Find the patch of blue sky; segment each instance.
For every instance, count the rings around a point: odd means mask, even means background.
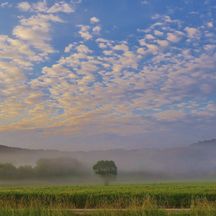
[[[3,35],[11,35],[12,33],[11,29],[13,29],[14,25],[18,24],[17,13],[17,9],[15,8],[1,8],[0,6],[0,34]]]

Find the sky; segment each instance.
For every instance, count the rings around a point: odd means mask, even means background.
[[[186,145],[201,140],[215,138],[216,120],[216,0],[210,0],[108,0],[73,0],[57,1],[53,0],[33,1],[8,1],[0,0],[0,144],[28,148],[35,148],[70,150],[93,150],[123,148],[131,148],[172,147]]]

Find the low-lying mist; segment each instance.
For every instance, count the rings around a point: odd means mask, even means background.
[[[189,180],[216,179],[216,139],[213,140],[201,142],[185,147],[162,149],[146,149],[124,150],[124,149],[100,151],[78,152],[67,152],[47,150],[36,150],[16,149],[10,148],[5,151],[0,149],[0,183],[4,182],[15,181],[23,182],[31,180],[32,181],[46,181],[46,183],[76,184],[85,183],[89,184],[93,183],[97,183],[101,181],[101,179],[93,174],[92,166],[99,160],[114,160],[118,167],[118,171],[117,182],[133,182],[154,181],[177,180]]]

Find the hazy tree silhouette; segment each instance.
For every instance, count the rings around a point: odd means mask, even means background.
[[[98,161],[93,167],[93,171],[94,169],[95,174],[99,175],[104,180],[104,184],[108,186],[110,181],[115,179],[117,175],[117,167],[114,161],[100,160],[102,161]]]

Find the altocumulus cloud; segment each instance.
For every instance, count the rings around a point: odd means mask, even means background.
[[[64,14],[77,13],[74,5],[65,1],[57,2],[51,5],[45,1],[32,3],[25,1],[18,4],[16,8],[22,12],[22,16],[18,19],[18,24],[11,29],[11,35],[0,35],[0,99],[0,131],[35,129],[55,129],[63,132],[78,133],[86,131],[91,134],[106,133],[115,133],[123,135],[141,133],[159,129],[164,122],[193,122],[198,119],[204,122],[216,117],[216,104],[215,99],[212,95],[216,88],[216,78],[214,69],[216,65],[215,44],[216,39],[213,20],[209,20],[207,24],[203,24],[199,26],[187,26],[187,22],[174,18],[170,15],[154,15],[148,27],[140,26],[133,35],[124,39],[111,39],[106,36],[101,19],[95,16],[91,16],[86,24],[78,23],[74,25],[76,31],[76,40],[71,35],[71,40],[64,48],[62,53],[55,48],[52,39],[55,24],[66,25],[67,21]],[[58,52],[61,56],[50,64],[49,57]],[[38,69],[37,64],[43,64],[39,70],[33,78],[28,75]],[[151,2],[143,4],[148,6]],[[2,7],[7,6],[6,2]]]

